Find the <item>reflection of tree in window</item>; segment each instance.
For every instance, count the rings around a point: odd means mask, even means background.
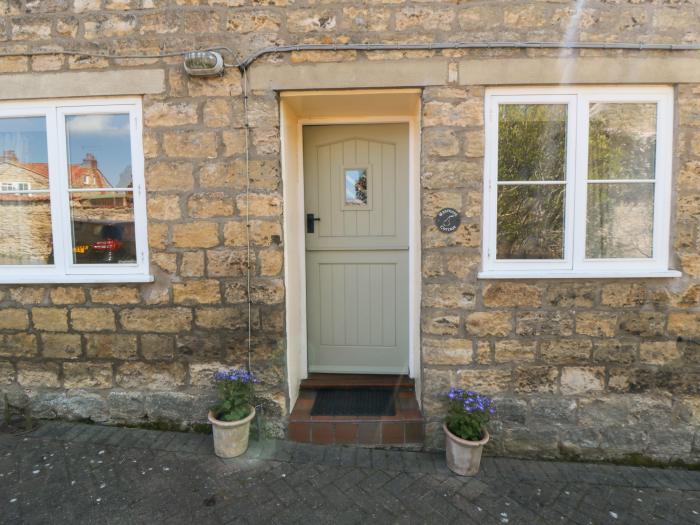
[[[595,103],[590,106],[588,175],[589,181],[600,181],[588,184],[587,228],[586,233],[586,256],[590,258],[648,258],[652,256],[653,217],[653,204],[656,152],[656,104],[632,103]],[[625,182],[631,180],[638,180],[650,182]]]
[[[362,205],[367,203],[367,174],[365,169],[349,169],[345,171],[345,200],[347,204]]]
[[[567,109],[566,105],[536,104],[519,105],[509,104],[499,107],[498,150],[498,182],[511,182],[515,184],[498,186],[497,203],[497,258],[502,259],[563,259],[563,245],[565,184],[517,184],[523,182],[565,181],[566,167],[566,143]]]
[[[361,202],[366,204],[367,200],[367,178],[364,171],[355,184],[355,197],[357,201]]]

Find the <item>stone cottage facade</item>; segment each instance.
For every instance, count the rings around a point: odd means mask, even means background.
[[[49,101],[57,115],[85,99],[117,104],[125,96],[133,115],[131,136],[143,158],[143,187],[124,184],[123,192],[144,193],[148,277],[101,283],[99,276],[35,279],[0,269],[0,389],[16,405],[30,404],[39,417],[84,419],[111,424],[169,422],[187,425],[203,421],[212,396],[211,373],[222,366],[246,366],[250,328],[250,367],[262,380],[259,390],[267,433],[283,437],[303,372],[290,362],[289,323],[299,305],[289,303],[289,240],[303,251],[303,235],[291,235],[285,153],[283,101],[289,92],[362,89],[377,97],[383,89],[404,90],[417,98],[418,142],[413,145],[419,176],[416,218],[419,261],[412,296],[420,299],[410,371],[416,380],[429,448],[442,447],[443,391],[455,385],[494,395],[500,412],[493,426],[492,454],[544,457],[623,458],[636,454],[664,461],[698,462],[700,451],[700,50],[506,47],[455,49],[301,49],[261,55],[248,69],[245,82],[238,67],[227,66],[222,76],[196,78],[185,74],[181,52],[222,46],[225,62],[233,64],[265,47],[304,44],[421,44],[453,42],[551,42],[700,44],[700,2],[694,0],[484,1],[140,0],[0,0],[0,99],[10,106],[18,101]],[[657,86],[670,92],[668,156],[656,184],[667,184],[668,206],[654,202],[654,217],[667,217],[669,232],[653,241],[667,250],[666,272],[618,268],[612,275],[486,275],[488,214],[489,121],[488,98],[502,88],[541,89],[539,94],[568,97],[569,117],[588,91],[609,86],[620,90]],[[443,208],[457,209],[461,223],[453,233],[439,232],[433,218]],[[547,91],[552,86],[573,86],[570,92]],[[126,234],[118,242],[139,244]]]

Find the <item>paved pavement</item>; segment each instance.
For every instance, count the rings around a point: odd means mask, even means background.
[[[301,523],[428,523],[529,524],[556,523],[593,524],[700,524],[700,472],[679,470],[485,458],[479,476],[465,479],[450,474],[440,454],[300,444],[281,441],[253,442],[245,457],[223,461],[212,454],[211,436],[76,424],[45,422],[37,431],[23,436],[0,434],[0,523],[114,524]]]

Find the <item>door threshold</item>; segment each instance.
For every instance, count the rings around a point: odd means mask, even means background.
[[[406,375],[398,374],[346,374],[324,373],[310,373],[307,379],[302,380],[300,386],[300,390],[312,390],[332,388],[390,388],[414,390],[416,381]]]

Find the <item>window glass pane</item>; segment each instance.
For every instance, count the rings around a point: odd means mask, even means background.
[[[0,265],[32,265],[53,264],[51,216],[48,192],[40,192],[28,194],[21,194],[2,192],[0,196]]]
[[[595,103],[590,105],[589,148],[589,179],[655,179],[656,130],[656,103]]]
[[[547,104],[505,104],[499,106],[498,157],[498,181],[539,181],[566,180],[566,152],[567,106],[562,104],[553,105]]]
[[[45,117],[0,118],[0,264],[23,265],[53,264],[51,216],[49,197],[48,159]],[[23,191],[31,191],[31,193],[14,193]]]
[[[367,174],[365,169],[345,169],[345,200],[346,204],[357,205],[366,205],[368,201]]]
[[[70,170],[70,188],[132,188],[131,156],[129,114],[96,114],[94,115],[74,115],[66,117],[66,124]]]
[[[131,191],[106,191],[104,192],[75,192],[70,194],[71,224],[73,235],[73,263],[80,264],[136,263],[136,253],[134,229],[133,196]]]
[[[648,258],[652,257],[654,183],[612,183],[588,183],[588,193],[586,252],[587,258]]]
[[[564,259],[564,207],[565,185],[502,185],[498,187],[497,228],[497,259]]]

